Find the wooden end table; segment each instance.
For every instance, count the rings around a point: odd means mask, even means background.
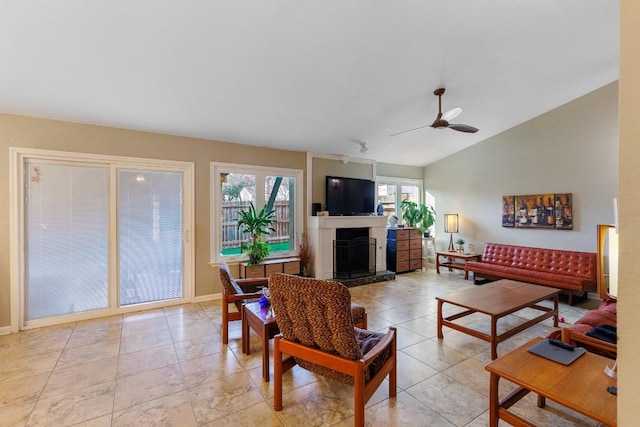
[[[477,261],[481,260],[481,254],[467,254],[459,252],[453,251],[447,251],[443,252],[436,252],[436,270],[437,274],[440,274],[440,267],[448,267],[450,272],[452,269],[456,269],[465,271],[465,280],[469,279],[468,278],[468,271],[466,271],[465,266],[466,261]],[[448,260],[444,262],[439,262],[441,257],[444,257]]]
[[[269,339],[273,338],[279,331],[273,311],[271,306],[265,308],[261,308],[258,302],[243,304],[242,313],[242,350],[244,354],[250,355],[250,329],[252,329],[258,336],[262,338],[262,368],[263,378],[266,382],[270,382],[269,361]]]
[[[567,366],[552,361],[526,351],[544,338],[536,338],[522,346],[490,363],[484,368],[490,372],[490,426],[496,427],[500,418],[513,425],[534,426],[530,422],[509,411],[510,407],[530,392],[538,393],[538,407],[544,407],[546,398],[578,412],[607,426],[617,426],[617,397],[607,391],[608,386],[616,386],[617,381],[607,376],[604,372],[605,367],[613,364],[613,360],[588,352]],[[498,391],[500,378],[504,378],[520,387],[499,401]]]
[[[491,346],[491,359],[497,359],[497,345],[501,342],[531,326],[553,316],[554,322],[554,327],[558,327],[558,301],[559,289],[503,279],[481,286],[453,292],[444,297],[436,297],[438,303],[437,312],[437,333],[439,339],[443,339],[442,327],[446,326],[489,342]],[[500,334],[497,333],[497,323],[499,319],[525,308],[531,308],[543,312],[538,316],[526,321]],[[481,313],[489,315],[491,319],[490,335],[453,322],[455,320],[474,313]],[[468,309],[459,313],[443,318],[442,309],[444,303],[450,304]],[[537,305],[542,301],[550,298],[554,299],[554,308]]]

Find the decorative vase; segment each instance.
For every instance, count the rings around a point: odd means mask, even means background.
[[[265,308],[269,307],[270,303],[268,296],[267,298],[268,291],[266,287],[262,289],[262,294],[258,301],[261,308],[265,309]]]

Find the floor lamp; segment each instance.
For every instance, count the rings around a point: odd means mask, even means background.
[[[618,232],[617,227],[613,227],[608,230],[607,236],[608,238],[608,266],[609,270],[608,295],[610,298],[617,299],[618,293]],[[605,366],[605,373],[612,378],[617,378],[617,356],[616,360],[612,366]]]
[[[455,250],[453,242],[453,233],[458,233],[458,214],[445,214],[444,223],[444,230],[446,233],[450,233],[450,243],[447,251],[453,252]]]

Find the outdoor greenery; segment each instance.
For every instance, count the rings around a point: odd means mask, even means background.
[[[258,212],[252,202],[246,210],[238,211],[239,217],[237,226],[243,233],[247,233],[251,235],[252,240],[249,245],[242,245],[242,251],[248,255],[250,264],[259,264],[270,254],[270,247],[266,242],[262,240],[262,236],[266,235],[275,230],[272,226],[274,219],[275,210],[264,207]]]
[[[407,225],[411,227],[418,227],[422,233],[423,233],[435,223],[435,209],[431,206],[426,206],[422,204],[418,205],[417,203],[407,199],[403,199],[400,205],[402,210],[402,218]]]

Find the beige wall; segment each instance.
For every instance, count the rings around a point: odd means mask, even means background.
[[[436,234],[438,249],[447,247],[449,235],[443,232],[443,214],[457,212],[460,216],[459,234],[468,242],[481,249],[486,242],[495,242],[596,252],[596,224],[613,222],[613,198],[617,197],[618,131],[618,83],[613,83],[442,160],[426,167],[424,179],[425,189],[436,197],[435,209],[437,213]],[[501,228],[501,195],[541,194],[539,193],[573,193],[574,230],[561,230]]]
[[[344,163],[343,161],[319,157],[313,157],[312,162],[312,177],[311,202],[316,203],[321,203],[323,211],[326,203],[326,176],[334,176],[364,179],[375,179],[374,165],[371,163],[362,163],[355,161],[351,161]]]
[[[250,146],[143,132],[0,114],[0,175],[6,184],[0,187],[0,198],[3,202],[0,208],[0,303],[0,327],[10,325],[9,260],[9,147],[21,147],[134,157],[188,161],[195,163],[195,296],[202,296],[221,292],[216,268],[210,266],[210,162],[213,161],[292,168],[305,170],[306,153],[268,149]]]
[[[640,270],[637,254],[638,243],[640,239],[640,222],[637,217],[640,210],[640,168],[637,164],[640,160],[640,27],[637,23],[640,19],[640,3],[636,0],[622,0],[621,5],[620,102],[620,163],[619,174],[620,186],[619,190],[620,264],[619,276],[620,282],[618,318],[619,350],[619,369],[618,426],[637,426],[640,413],[640,338],[640,311],[637,306],[640,302],[640,288],[638,281]]]
[[[423,179],[424,169],[423,167],[410,166],[404,165],[400,165],[385,163],[377,163],[376,168],[376,175],[378,176],[393,177],[415,179],[421,180]]]

